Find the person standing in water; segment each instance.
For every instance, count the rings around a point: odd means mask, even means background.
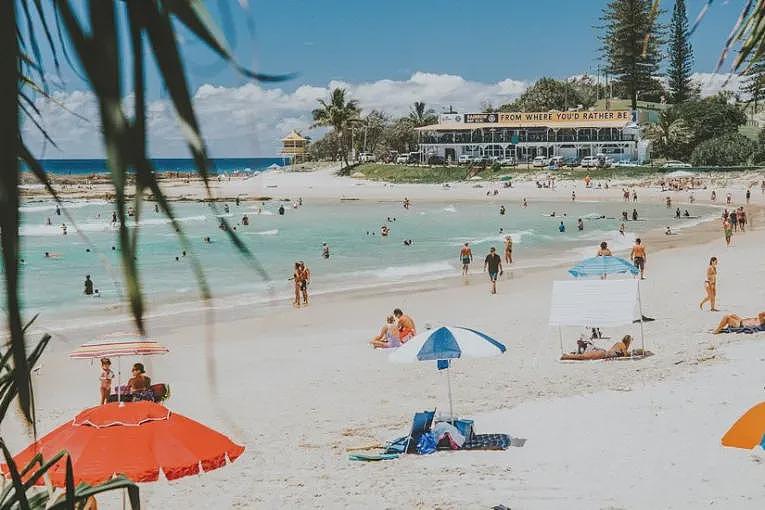
[[[84,283],[84,294],[87,295],[93,295],[94,291],[93,285],[93,281],[91,279],[90,275],[86,275]]]
[[[577,227],[579,231],[583,231],[584,230],[584,226],[582,218],[579,218],[577,222]]]
[[[466,277],[468,273],[469,265],[472,261],[473,257],[472,251],[470,247],[468,242],[466,242],[460,251],[460,258],[462,265],[462,274]]]
[[[496,283],[498,276],[503,274],[501,257],[496,252],[495,248],[491,246],[490,253],[485,257],[484,271],[488,270],[489,277],[491,282],[491,294],[496,294]]]
[[[323,244],[322,242],[322,257],[326,259],[330,259],[330,250],[328,245],[325,241]]]
[[[505,215],[506,211],[505,206],[503,205],[501,205],[499,210],[499,214],[501,215]]]
[[[637,238],[633,247],[631,251],[630,258],[633,262],[636,268],[640,269],[640,278],[644,280],[644,271],[646,258],[646,251],[644,245],[642,245],[640,238]]]
[[[280,204],[278,211],[278,214],[283,216],[285,213],[285,209],[283,205],[284,204]]]
[[[706,273],[705,288],[707,294],[698,307],[703,310],[703,306],[706,302],[710,302],[711,307],[710,311],[720,311],[715,308],[716,298],[717,268],[717,257],[711,257]]]
[[[638,219],[638,213],[636,209],[633,209],[632,215],[632,219],[633,221],[637,221]]]
[[[505,262],[508,264],[512,264],[512,251],[513,243],[511,235],[507,235],[505,239],[505,245],[504,249],[505,257]]]
[[[566,232],[566,228],[564,223],[561,221],[558,228],[559,230],[559,232],[564,233]]]

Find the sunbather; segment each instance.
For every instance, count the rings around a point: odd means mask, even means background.
[[[604,359],[627,356],[629,353],[629,347],[632,340],[630,334],[623,337],[622,341],[616,343],[608,350],[597,348],[593,348],[593,349],[580,354],[574,353],[564,354],[561,358],[561,360],[591,360]]]
[[[386,323],[381,329],[377,336],[372,339],[369,343],[376,348],[386,348],[397,347],[401,344],[398,337],[398,330],[395,324],[395,320],[394,316],[390,315],[386,319]]]
[[[721,333],[724,329],[728,328],[761,327],[765,327],[765,311],[759,313],[756,317],[743,318],[735,314],[726,314],[721,320],[717,328],[712,332],[715,334]]]

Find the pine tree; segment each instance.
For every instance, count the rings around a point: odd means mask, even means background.
[[[603,23],[601,39],[602,43],[601,50],[608,72],[616,77],[621,88],[631,100],[632,109],[636,109],[639,92],[651,92],[656,86],[652,77],[658,73],[658,64],[661,58],[662,29],[658,21],[658,9],[654,9],[653,0],[610,0],[604,9],[601,18]]]
[[[755,103],[755,110],[757,110],[758,103],[765,97],[765,57],[752,62],[744,74],[745,78],[742,89],[749,97],[749,99]]]
[[[675,0],[674,8],[670,26],[669,45],[669,66],[668,73],[671,103],[680,103],[689,99],[694,95],[694,91],[691,79],[691,73],[693,62],[693,51],[688,36],[688,24],[685,4],[685,0]]]

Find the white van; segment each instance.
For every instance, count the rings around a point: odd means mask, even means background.
[[[548,166],[549,162],[548,158],[543,156],[537,156],[533,159],[532,164],[532,166],[535,167],[540,167],[540,168]]]

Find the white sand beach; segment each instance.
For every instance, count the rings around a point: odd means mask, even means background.
[[[145,508],[439,508],[443,509],[488,508],[496,504],[529,509],[578,508],[693,508],[760,509],[765,498],[765,459],[752,452],[721,447],[719,438],[744,411],[765,398],[765,335],[710,335],[723,313],[751,316],[765,309],[765,267],[762,256],[765,234],[759,209],[765,201],[757,188],[749,210],[754,228],[735,237],[735,247],[725,248],[717,223],[700,225],[664,240],[656,231],[647,237],[648,258],[643,291],[645,314],[657,320],[645,324],[646,345],[656,355],[639,361],[560,363],[557,333],[547,326],[552,281],[568,278],[564,265],[506,272],[493,297],[477,262],[467,281],[458,276],[432,283],[322,295],[300,310],[279,304],[221,309],[207,326],[201,313],[151,318],[150,334],[171,349],[170,355],[144,359],[153,381],[167,381],[173,389],[167,407],[223,431],[248,449],[230,466],[199,476],[141,485]],[[502,357],[454,362],[455,407],[461,416],[474,418],[477,432],[507,433],[528,440],[524,447],[497,452],[443,452],[376,463],[350,462],[345,449],[383,442],[407,434],[415,410],[448,408],[444,376],[430,363],[403,365],[389,363],[386,352],[373,350],[367,343],[395,306],[412,315],[421,331],[428,324],[467,325],[504,341],[509,349]],[[330,169],[311,173],[267,173],[249,180],[214,183],[216,196],[389,200],[484,200],[486,189],[460,183],[448,189],[434,185],[389,185],[333,176]],[[58,331],[42,317],[37,326],[55,336],[36,376],[38,429],[43,434],[97,400],[97,367],[65,355],[87,338],[104,332],[104,326]],[[575,185],[578,200],[621,200],[621,183],[607,190],[585,190],[581,183],[562,182],[556,191],[538,188],[530,180],[501,191],[503,199],[565,201]],[[712,255],[719,258],[718,312],[699,311],[707,262]],[[5,423],[3,434],[14,452],[30,441],[18,424]],[[167,188],[174,196],[202,196],[199,184],[173,184]],[[763,175],[750,175],[725,183],[740,203],[747,183]],[[664,200],[659,189],[637,188],[641,201]],[[638,328],[607,328],[613,341]],[[567,349],[575,349],[576,331],[567,331]],[[695,192],[698,203],[709,203],[709,190]],[[686,203],[689,193],[675,192],[672,201]],[[117,508],[118,500],[104,498],[103,508]]]

